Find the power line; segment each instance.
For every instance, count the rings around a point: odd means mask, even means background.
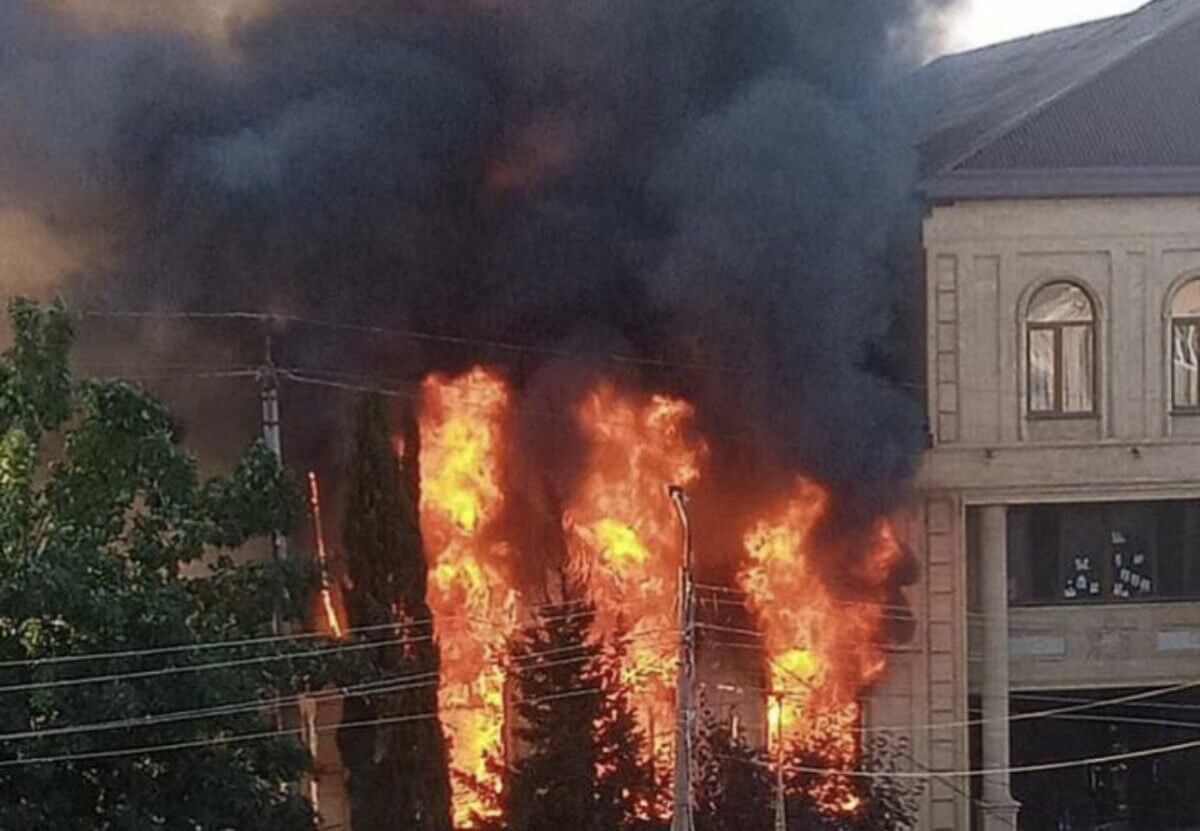
[[[246,311],[208,312],[153,312],[84,310],[77,313],[80,318],[177,321],[182,320],[200,321],[231,320],[250,321],[262,324],[284,323],[381,336],[395,337],[440,344],[547,356],[562,359],[600,361],[636,366],[691,370],[738,375],[798,379],[796,374],[766,372],[749,367],[737,367],[699,362],[680,361],[624,355],[610,352],[592,352],[540,346],[509,341],[440,334],[418,330],[350,323],[299,316]]]
[[[112,721],[40,729],[16,733],[0,734],[0,741],[43,739],[57,736],[96,732],[112,729],[138,728],[202,717],[228,715],[297,703],[304,699],[323,699],[367,695],[379,695],[398,691],[440,685],[439,672],[426,672],[396,676],[344,687],[322,689],[314,692],[273,699],[253,699],[191,710],[177,711]],[[551,661],[535,661],[508,667],[505,672],[510,676],[588,661],[598,656],[588,655]],[[560,655],[566,652],[589,648],[589,643],[584,645],[529,652],[518,657],[525,659],[534,659]],[[409,682],[421,680],[428,683],[407,684],[397,687],[386,685],[399,681]]]
[[[334,688],[324,688],[314,692],[270,699],[255,699],[181,711],[176,711],[139,717],[0,734],[0,742],[36,740],[116,730],[137,729],[192,720],[262,711],[271,708],[293,705],[305,700],[322,700],[385,694],[438,685],[438,672],[425,672]]]
[[[31,682],[0,687],[0,694],[38,690],[159,677],[175,674],[245,666],[280,660],[304,660],[318,656],[380,648],[392,645],[411,644],[433,640],[435,636],[431,634],[415,638],[399,638],[344,645],[304,652],[286,653],[221,661],[182,665],[122,673],[88,676],[44,682]]]
[[[375,383],[350,382],[317,377],[317,373],[301,369],[291,368],[278,370],[279,378],[299,384],[336,389],[351,392],[377,394],[387,398],[393,398],[415,402],[420,400],[419,393],[385,387]],[[724,439],[744,446],[768,449],[761,439],[753,436],[727,432],[709,431],[704,432],[704,437]],[[553,421],[561,421],[573,424],[577,421],[571,414],[532,409],[523,405],[515,409],[523,415]],[[786,447],[796,449],[803,449],[796,443],[781,439],[771,444],[772,448]],[[598,423],[615,430],[629,430],[628,425],[603,421]],[[467,401],[463,404],[469,407],[476,406],[480,409],[486,409],[481,405],[475,405]]]
[[[0,661],[0,668],[34,668],[87,661],[103,661],[157,655],[175,654],[213,649],[230,649],[284,642],[315,639],[330,639],[329,634],[318,632],[285,635],[273,635],[253,638],[224,640],[119,651],[81,653],[68,655]],[[457,620],[467,620],[479,624],[500,626],[502,622],[461,614],[443,616],[433,616],[403,621],[357,627],[345,630],[346,635],[368,633],[390,630],[401,631],[417,626],[430,626]],[[539,622],[553,622],[594,615],[593,609],[554,616],[539,616]],[[521,607],[527,611],[565,605],[557,602]],[[315,653],[284,655],[279,657],[304,657]],[[371,643],[385,645],[394,641],[372,641]],[[0,687],[0,692],[7,688]]]
[[[971,795],[969,791],[964,789],[952,779],[946,776],[937,775],[936,779],[948,787],[960,796],[964,797],[979,808],[988,808],[987,804]],[[931,767],[918,760],[906,747],[898,750],[915,765],[928,772],[935,773]],[[1013,819],[1000,815],[1006,825],[1016,831],[1017,825]]]
[[[0,740],[39,739],[62,735],[128,727],[142,727],[208,715],[230,715],[234,707],[258,709],[271,705],[270,701],[256,700],[239,705],[222,705],[202,710],[163,714],[146,718],[1,735]],[[1200,747],[1200,740],[1125,754],[1020,767],[965,771],[930,771],[930,776],[943,777],[1035,772],[1156,755]],[[1057,717],[1083,710],[1126,703],[1168,693],[1184,688],[1200,685],[1200,680],[1174,687],[1115,698],[1086,702],[1078,706],[1012,716],[1004,720],[1011,721]],[[366,683],[380,688],[374,689],[359,688],[360,694],[380,694],[438,684],[431,672],[422,676],[431,679],[426,683],[406,683],[397,687],[379,686],[399,680],[416,682],[422,675],[405,676]],[[867,775],[860,771],[831,771],[826,769],[793,767],[792,772],[863,777]],[[308,696],[294,696],[296,700],[303,697],[323,699],[348,695],[350,688],[343,690],[322,691]],[[566,660],[531,665],[515,671],[532,671],[577,662],[581,659]],[[591,688],[532,700],[527,703],[538,703],[600,690]],[[225,743],[230,739],[220,739],[161,746],[165,749]],[[945,727],[984,723],[983,718],[969,722],[932,724],[925,727]],[[51,759],[18,760],[29,764],[65,760],[64,756]],[[299,731],[271,731],[251,736],[262,737],[294,733]],[[1172,722],[1168,726],[1200,729],[1200,724]],[[124,750],[100,755],[132,755],[140,750]],[[874,732],[895,728],[889,727],[860,728],[860,732]],[[100,758],[95,754],[72,754],[71,758]],[[920,729],[915,726],[897,725],[900,729]],[[1160,720],[1139,720],[1148,722],[1165,723]],[[7,766],[12,762],[0,762],[0,767]],[[882,776],[898,777],[894,772]],[[902,774],[899,778],[913,778]]]
[[[315,639],[329,639],[329,634],[318,632],[285,635],[273,635],[253,638],[233,639],[118,651],[81,653],[58,656],[0,661],[0,668],[37,667],[88,661],[101,661],[182,653],[215,649],[228,649],[276,643]],[[403,623],[390,623],[359,627],[346,630],[346,634],[357,634],[387,630],[400,630],[412,625],[426,625],[433,622],[432,617]]]
[[[139,747],[5,760],[0,760],[0,768],[17,767],[65,762],[136,756],[169,751],[206,747],[219,747],[285,736],[299,736],[309,732],[301,728],[278,729],[224,737],[193,740],[164,744],[152,744]],[[439,717],[437,713],[421,713],[411,715],[344,723],[331,727],[317,725],[317,731],[351,728],[435,719]]]
[[[1029,713],[1011,714],[1007,717],[988,719],[983,718],[966,720],[955,722],[930,723],[923,725],[892,725],[861,728],[863,732],[877,732],[907,730],[945,729],[969,727],[978,725],[1004,722],[1009,723],[1047,718],[1104,707],[1115,706],[1137,701],[1141,701],[1190,689],[1200,687],[1200,679],[1171,686],[1113,698],[1099,699],[1074,705]]]
[[[109,758],[116,758],[204,747],[223,747],[229,745],[269,739],[275,737],[304,735],[309,731],[304,728],[289,728],[215,738],[193,740],[164,744],[153,744],[139,747],[6,760],[0,760],[0,768],[4,768]],[[326,732],[427,720],[440,719],[442,712],[424,712],[413,714],[352,722],[344,722],[334,725],[316,725],[315,732]],[[588,687],[530,699],[522,699],[523,703],[536,704],[601,693],[603,688]],[[483,709],[479,706],[463,705],[454,709]]]
[[[1082,700],[1076,705],[1018,714],[992,719],[982,718],[950,722],[931,722],[923,724],[899,724],[850,727],[846,729],[857,734],[892,733],[913,733],[930,730],[945,729],[957,729],[985,724],[1058,718],[1069,714],[1107,707],[1124,705],[1194,688],[1200,685],[1200,679],[1166,687],[1113,698]],[[811,690],[813,686],[785,667],[780,668],[806,689]],[[807,699],[809,695],[796,691],[783,691],[790,697]],[[775,695],[779,690],[768,690],[755,687],[743,687],[752,691]],[[721,646],[744,646],[731,644],[717,644]]]
[[[1011,697],[1015,699],[1034,701],[1042,701],[1066,703],[1084,703],[1094,699],[1071,696],[1048,695],[1033,693],[1013,693]],[[1200,710],[1200,704],[1191,704],[1179,702],[1159,702],[1150,704],[1142,703],[1131,704],[1131,708],[1147,708],[1157,710],[1176,710],[1193,711]]]
[[[1200,748],[1200,739],[1190,741],[1101,756],[1064,760],[1053,762],[998,768],[985,768],[950,771],[930,770],[925,772],[907,771],[869,771],[836,769],[789,765],[784,769],[788,772],[828,777],[840,777],[852,779],[924,779],[950,777],[964,778],[975,777],[1025,774],[1067,769],[1167,755]],[[772,765],[758,760],[727,756],[721,757],[772,769]]]
[[[1151,726],[1185,729],[1200,730],[1200,722],[1192,721],[1193,722],[1132,716],[1096,715],[1062,715],[1049,717],[1055,720],[1128,724],[1132,725]]]

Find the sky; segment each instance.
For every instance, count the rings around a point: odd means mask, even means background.
[[[944,22],[942,51],[956,52],[1010,39],[1049,29],[1128,12],[1143,4],[1147,0],[950,0],[958,9]],[[105,28],[163,24],[221,35],[225,30],[225,19],[231,15],[244,18],[255,15],[271,5],[274,0],[99,0],[49,0],[55,5],[73,12],[88,23]]]
[[[955,52],[1023,36],[1041,31],[1132,11],[1144,4],[1147,0],[963,0],[963,7],[948,23],[946,50]]]

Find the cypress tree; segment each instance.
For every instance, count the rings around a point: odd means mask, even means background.
[[[347,614],[352,627],[369,627],[398,622],[398,630],[386,629],[371,637],[409,641],[365,651],[380,679],[417,676],[408,689],[346,698],[344,723],[436,714],[439,659],[426,600],[427,567],[419,524],[418,433],[411,412],[405,416],[403,460],[396,454],[382,397],[372,394],[360,401],[344,516],[343,539],[349,583],[346,593]],[[354,831],[448,831],[452,829],[446,748],[437,718],[420,719],[368,727],[342,727],[337,738],[346,768]]]
[[[628,831],[653,828],[647,818],[656,796],[653,770],[620,680],[620,662],[624,652],[619,645],[606,645],[591,636],[592,609],[584,604],[570,602],[544,610],[511,646],[514,726],[510,734],[514,738],[503,796],[510,831]]]
[[[619,637],[612,643],[607,645],[599,661],[599,674],[602,691],[600,720],[596,732],[598,753],[597,804],[599,819],[598,828],[614,828],[626,831],[659,831],[667,826],[659,820],[668,804],[668,781],[660,781],[650,756],[649,740],[637,722],[634,710],[621,676],[626,654],[626,641]]]
[[[558,831],[569,828],[585,831],[596,827],[593,801],[595,772],[598,758],[593,726],[600,717],[597,669],[599,648],[589,637],[591,611],[578,605],[565,604],[546,608],[518,637],[510,648],[513,681],[510,687],[515,698],[511,711],[516,721],[509,734],[514,738],[509,749],[510,765],[504,793],[505,813],[511,831]]]

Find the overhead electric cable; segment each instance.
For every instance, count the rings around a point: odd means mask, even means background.
[[[110,758],[118,758],[205,747],[219,747],[285,736],[299,736],[309,732],[302,728],[287,728],[221,737],[170,743],[146,745],[139,747],[14,759],[0,760],[0,769],[5,768]],[[325,732],[436,719],[440,718],[441,712],[424,712],[400,716],[316,726],[316,732]],[[581,696],[598,694],[603,689],[590,687],[528,699],[523,699],[524,703],[535,704]],[[481,709],[477,706],[462,705],[452,709]]]
[[[334,639],[329,633],[317,632],[272,635],[253,638],[233,639],[128,650],[80,653],[74,654],[0,661],[0,669],[25,667],[30,668],[88,661],[102,661],[203,651],[214,649],[231,649],[268,644],[316,639]],[[445,622],[464,619],[485,625],[503,625],[507,621],[494,621],[462,614],[422,618],[405,621],[356,627],[345,630],[344,636],[390,630],[403,631],[415,626],[430,626],[440,621]],[[566,613],[560,616],[541,616],[538,622],[552,622],[593,615],[594,611]],[[559,607],[560,603],[548,603],[522,607],[523,610],[535,610],[540,608]],[[313,653],[296,653],[297,658]],[[384,641],[371,641],[380,645]]]
[[[380,695],[407,689],[436,686],[440,683],[438,672],[425,672],[398,676],[341,687],[328,687],[307,693],[272,699],[252,699],[190,710],[162,713],[124,719],[0,734],[0,741],[30,740],[116,729],[139,728],[203,717],[228,715],[293,704],[303,699],[340,698],[350,696]],[[580,657],[519,664],[508,669],[508,674],[523,674],[590,660],[597,656],[589,654]],[[528,659],[560,655],[566,652],[591,647],[588,643],[580,646],[568,647],[530,652],[519,657]],[[397,687],[388,685],[399,682],[422,681],[428,682]]]

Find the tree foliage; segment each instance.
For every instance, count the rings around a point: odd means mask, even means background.
[[[875,733],[864,740],[861,765],[863,775],[852,778],[851,785],[862,800],[859,809],[849,814],[823,810],[814,797],[817,785],[826,774],[814,772],[828,768],[827,756],[822,756],[817,746],[797,746],[785,758],[784,790],[787,828],[809,831],[910,831],[915,825],[921,788],[919,782],[887,776],[888,773],[912,768],[906,740]],[[710,720],[703,728],[698,750],[696,794],[697,798],[697,831],[770,831],[774,826],[777,786],[774,758],[739,737],[732,736],[726,727]]]
[[[275,643],[227,645],[272,634],[272,614],[288,596],[301,596],[299,577],[266,562],[236,563],[232,550],[289,525],[295,517],[295,490],[263,445],[254,445],[230,474],[201,483],[195,461],[180,446],[178,429],[166,408],[132,386],[109,381],[73,380],[66,365],[72,334],[65,311],[16,300],[11,306],[15,344],[0,357],[0,734],[23,736],[0,741],[0,830],[13,831],[189,829],[193,831],[252,829],[287,831],[314,827],[314,816],[298,785],[308,758],[294,737],[272,735],[261,703],[318,682],[321,667],[300,650]]]
[[[359,409],[344,517],[343,537],[348,581],[345,602],[352,627],[377,627],[395,622],[396,628],[379,629],[367,637],[405,641],[369,651],[374,673],[379,680],[414,678],[405,689],[347,698],[343,718],[347,724],[413,717],[417,719],[362,727],[348,726],[339,731],[338,742],[347,771],[354,831],[390,831],[401,828],[417,831],[450,831],[451,819],[446,749],[437,719],[424,717],[437,712],[438,649],[432,638],[431,613],[426,601],[427,570],[418,518],[417,433],[411,419],[406,422],[405,459],[397,456],[382,399],[376,395],[363,398]]]
[[[619,643],[607,646],[590,636],[592,612],[585,604],[569,603],[544,608],[511,646],[511,719],[509,757],[503,800],[507,825],[512,831],[557,831],[568,828],[584,831],[623,831],[655,827],[649,817],[658,804],[653,767],[647,760],[645,744],[619,677],[623,651]]]
[[[727,726],[708,719],[703,726],[697,746],[696,783],[696,815],[697,831],[769,831],[772,827],[775,787],[772,773],[764,763],[765,759],[760,751],[750,746],[740,737],[732,734]]]
[[[819,747],[797,747],[787,758],[786,765],[791,771],[786,778],[789,820],[816,831],[912,831],[916,821],[921,785],[920,780],[889,777],[888,773],[912,769],[916,764],[909,751],[906,739],[882,733],[866,733],[862,741],[860,767],[865,774],[852,779],[851,784],[861,800],[860,809],[850,814],[824,813],[812,797],[818,779],[827,774],[803,772],[827,768],[830,755],[819,753]]]

